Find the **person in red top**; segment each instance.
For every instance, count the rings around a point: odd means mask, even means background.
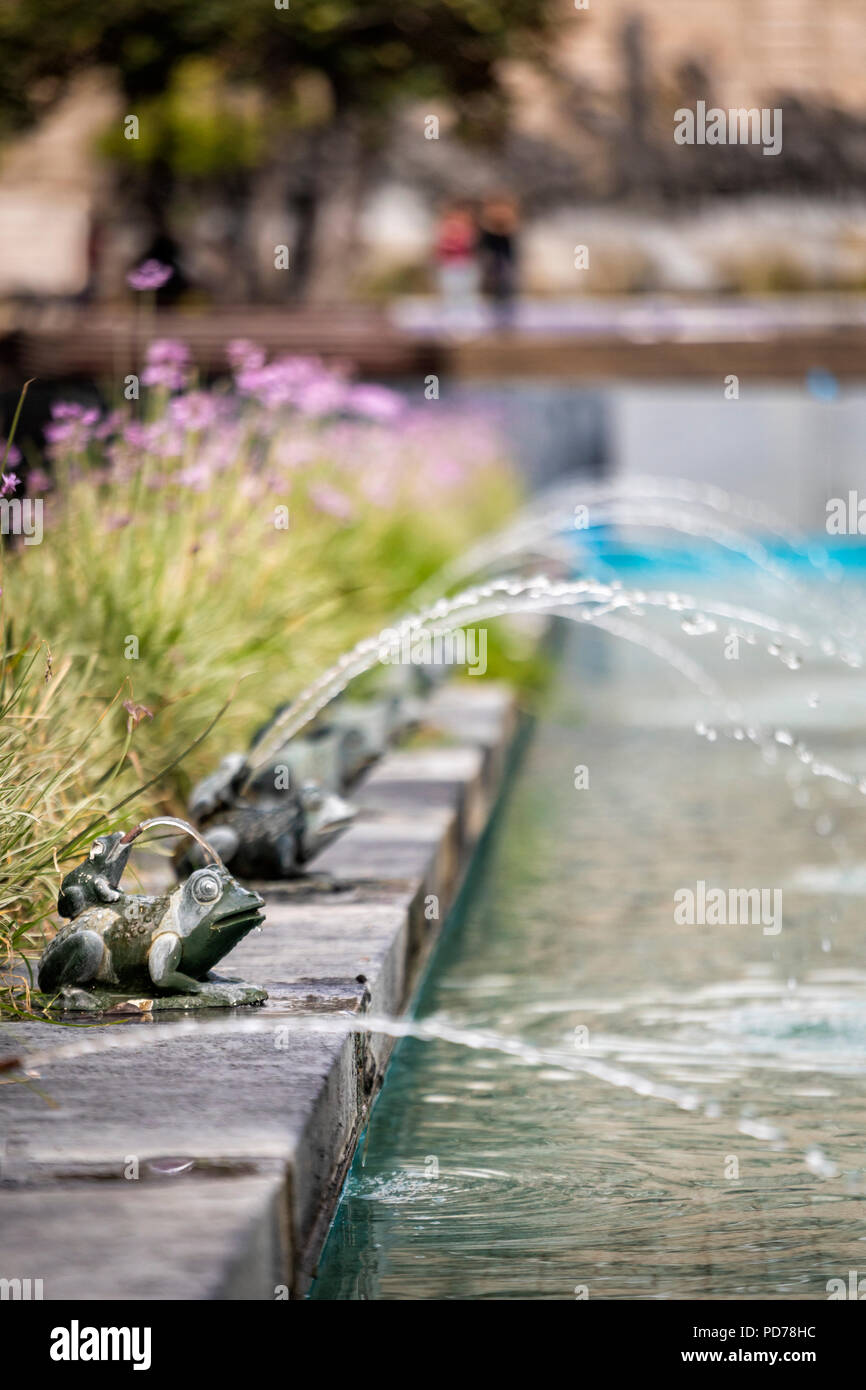
[[[463,203],[454,203],[444,210],[437,229],[434,248],[438,287],[449,318],[469,317],[477,305],[479,274],[477,255],[478,230],[471,207]]]

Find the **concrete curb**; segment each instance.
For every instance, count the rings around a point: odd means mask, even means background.
[[[311,1280],[340,1189],[392,1049],[390,1038],[353,1033],[336,1019],[333,1033],[286,1027],[277,1042],[279,1024],[299,1013],[396,1015],[404,1008],[454,897],[474,845],[488,821],[503,778],[517,723],[513,695],[501,685],[468,681],[442,686],[431,701],[426,722],[445,735],[445,746],[389,751],[352,795],[361,812],[351,830],[316,861],[314,883],[257,885],[268,901],[265,929],[245,939],[226,963],[226,972],[266,986],[268,1005],[244,1015],[273,1022],[273,1030],[226,1035],[205,1016],[191,1034],[151,1042],[144,1051],[126,1049],[64,1060],[31,1086],[0,1085],[0,1278],[42,1279],[45,1299],[267,1299],[302,1296]],[[70,1029],[30,1021],[0,1028],[0,1055],[69,1043]],[[196,1160],[188,1172],[170,1177],[154,1173],[148,1164],[166,1155]],[[163,1023],[136,1020],[117,1026],[161,1029]]]

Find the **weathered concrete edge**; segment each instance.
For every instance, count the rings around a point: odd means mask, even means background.
[[[489,823],[503,785],[519,729],[517,703],[511,689],[490,683],[474,688],[465,683],[451,683],[436,693],[427,712],[427,721],[458,741],[455,748],[442,751],[449,761],[470,749],[478,756],[473,771],[444,784],[449,790],[449,815],[443,820],[425,872],[411,882],[405,898],[404,921],[395,933],[377,980],[369,980],[358,1011],[382,1015],[402,1013],[424,973],[450,910],[458,896],[476,848]],[[358,1107],[350,1132],[335,1159],[331,1179],[318,1190],[316,1216],[308,1229],[292,1226],[292,1297],[303,1297],[311,1285],[343,1185],[393,1051],[392,1038],[359,1034],[350,1039],[358,1081]],[[407,802],[430,785],[430,765],[443,756],[442,752],[391,750],[374,769],[355,798],[363,808],[388,803],[387,788],[399,788]],[[318,861],[318,869],[352,881],[356,842],[364,837],[364,819]],[[431,896],[438,899],[438,917],[428,918],[425,907]],[[290,1212],[297,1212],[296,1194],[292,1191],[294,1171],[289,1171]],[[329,1123],[329,1108],[326,1102],[318,1119]]]

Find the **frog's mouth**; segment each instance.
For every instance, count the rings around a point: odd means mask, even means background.
[[[264,922],[264,913],[257,906],[243,908],[219,918],[211,926],[212,931],[227,931],[243,934]]]

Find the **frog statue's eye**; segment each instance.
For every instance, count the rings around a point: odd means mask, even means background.
[[[90,859],[94,859],[99,856],[102,855],[105,849],[105,843],[101,840],[95,840],[88,854]]]
[[[198,902],[205,903],[214,902],[220,895],[221,888],[219,879],[215,874],[207,872],[200,875],[192,881],[191,887],[193,895]]]

